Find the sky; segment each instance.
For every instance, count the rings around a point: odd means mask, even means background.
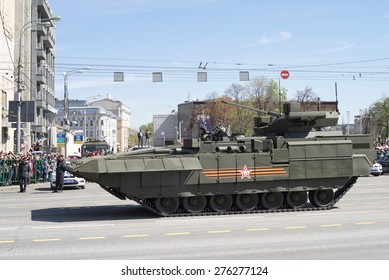
[[[129,106],[131,113],[131,127],[137,129],[140,125],[152,122],[153,115],[165,114],[177,109],[177,104],[190,100],[204,100],[209,93],[224,94],[225,90],[234,83],[246,86],[248,82],[239,80],[239,71],[249,71],[250,81],[254,78],[272,79],[288,90],[288,100],[296,98],[296,91],[311,87],[314,93],[324,101],[334,101],[336,82],[341,122],[347,123],[348,115],[352,117],[376,102],[389,94],[389,1],[312,0],[308,1],[216,0],[49,0],[53,13],[62,18],[56,25],[56,97],[63,100],[63,72],[73,72],[68,79],[69,98],[92,100],[109,96]],[[124,72],[124,82],[114,82],[114,72]],[[207,82],[197,82],[197,72],[207,72]],[[152,77],[153,72],[162,72],[162,82],[153,82]],[[288,79],[279,78],[281,70],[287,70],[290,74]],[[84,67],[91,67],[82,73],[75,73]]]

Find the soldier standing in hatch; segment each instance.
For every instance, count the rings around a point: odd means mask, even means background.
[[[66,170],[65,161],[63,155],[60,155],[57,160],[56,173],[56,181],[55,188],[53,192],[61,192],[63,191],[64,181],[64,175]]]
[[[29,178],[31,168],[29,163],[27,162],[27,158],[25,157],[24,156],[22,160],[19,164],[18,169],[18,174],[20,189],[19,193],[25,193]]]

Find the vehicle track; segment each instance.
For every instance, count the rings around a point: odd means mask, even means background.
[[[152,200],[143,200],[130,196],[128,198],[138,203],[146,208],[150,211],[160,216],[165,217],[175,217],[198,216],[227,215],[247,214],[268,213],[289,212],[312,211],[327,210],[332,209],[337,202],[350,190],[357,181],[358,177],[354,176],[349,179],[344,186],[337,189],[334,194],[334,198],[332,202],[328,206],[324,207],[315,207],[310,203],[306,203],[303,207],[297,208],[288,208],[284,205],[277,209],[257,209],[249,211],[241,211],[236,209],[236,207],[232,207],[229,211],[221,212],[216,212],[207,207],[206,206],[205,211],[198,213],[189,213],[184,210],[179,208],[176,213],[170,214],[161,212],[157,210]]]

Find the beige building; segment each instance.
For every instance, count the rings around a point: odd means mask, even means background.
[[[114,100],[108,95],[106,98],[99,100],[91,102],[88,106],[99,106],[103,108],[108,111],[112,112],[117,118],[117,152],[127,151],[128,147],[128,143],[130,123],[130,111],[129,107],[124,104],[120,101]]]

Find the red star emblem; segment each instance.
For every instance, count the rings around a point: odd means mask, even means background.
[[[253,170],[249,170],[246,165],[245,165],[243,169],[243,170],[238,171],[241,173],[241,179],[247,178],[250,179],[250,172]]]

